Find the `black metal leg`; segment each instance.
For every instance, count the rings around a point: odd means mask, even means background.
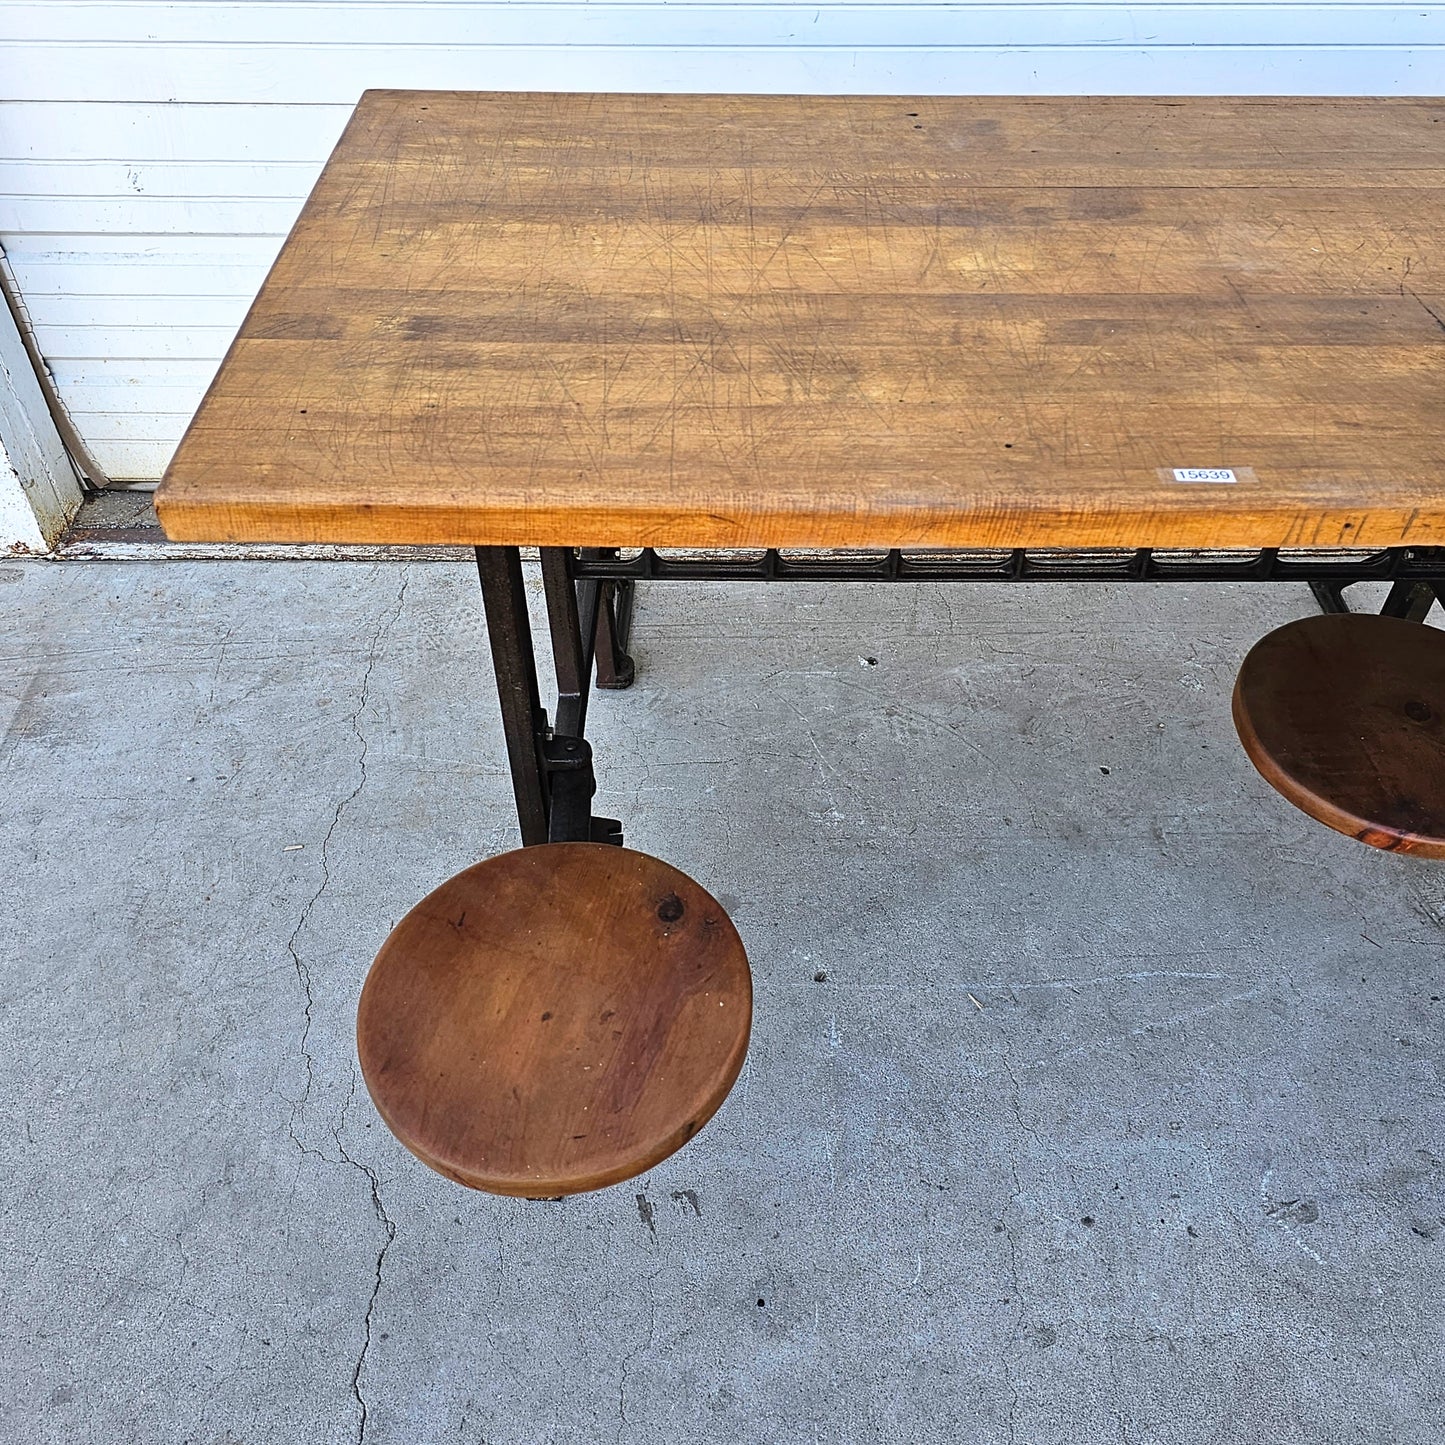
[[[1394,583],[1381,610],[1381,615],[1395,617],[1410,621],[1420,622],[1424,620],[1436,601],[1436,590],[1432,583],[1407,580],[1399,580]]]
[[[556,733],[580,737],[584,734],[594,643],[600,627],[600,595],[604,585],[594,581],[574,582],[569,566],[569,548],[540,548],[540,555],[559,694]]]
[[[554,730],[544,743],[543,754],[550,799],[548,841],[622,842],[621,823],[614,819],[593,817],[590,804],[596,789],[592,750],[584,735],[595,639],[598,633],[602,585],[593,579],[578,583],[572,578],[570,548],[540,548],[540,556],[559,694]]]
[[[1435,582],[1401,578],[1393,583],[1379,614],[1419,622],[1424,620],[1437,600],[1441,600],[1441,586]],[[1343,595],[1345,587],[1352,585],[1349,581],[1325,580],[1312,580],[1309,585],[1322,611],[1326,613],[1347,613],[1351,610]]]
[[[598,611],[596,636],[597,668],[597,687],[606,690],[624,690],[635,682],[635,663],[628,650],[632,616],[635,583],[630,581],[603,584],[604,598]]]
[[[1350,609],[1343,596],[1343,589],[1350,583],[1331,580],[1311,580],[1309,585],[1321,611],[1326,614],[1347,613]]]
[[[595,629],[596,686],[604,690],[624,690],[635,682],[635,664],[628,652],[635,595],[635,581],[626,580],[601,582]],[[583,549],[581,556],[596,558],[612,558],[617,556],[617,549]]]
[[[477,547],[476,556],[523,846],[528,846],[548,841],[549,792],[544,753],[548,733],[546,713],[541,707],[519,550],[515,547]]]
[[[625,652],[629,649],[632,632],[636,587],[635,581],[629,579],[614,584],[615,614],[615,640],[618,647]]]

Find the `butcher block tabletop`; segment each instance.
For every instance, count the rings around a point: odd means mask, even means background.
[[[1445,100],[720,96],[369,91],[362,97],[172,462],[156,500],[165,531],[175,540],[565,546],[1366,547],[1445,544]]]

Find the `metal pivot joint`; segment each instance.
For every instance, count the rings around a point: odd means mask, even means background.
[[[544,742],[543,757],[549,792],[549,843],[584,841],[622,844],[622,826],[619,820],[593,816],[590,801],[597,791],[591,746],[584,738],[554,734]]]

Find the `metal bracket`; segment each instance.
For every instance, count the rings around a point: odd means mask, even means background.
[[[1316,581],[1346,586],[1363,580],[1425,582],[1445,587],[1445,548],[1406,547],[1348,551],[1343,549],[1072,549],[851,549],[815,551],[804,549],[669,549],[663,553],[647,547],[623,554],[602,549],[580,549],[570,561],[570,575],[579,582],[641,580],[969,581],[974,582],[1097,581],[1146,582],[1223,580],[1246,581]]]
[[[1414,581],[1401,579],[1394,583],[1381,609],[1381,616],[1390,616],[1417,622],[1424,621],[1437,600],[1440,590],[1437,584],[1429,581]]]
[[[592,580],[578,584],[569,572],[567,548],[541,548],[543,580],[558,686],[555,722],[541,705],[520,553],[516,547],[486,546],[475,549],[523,845],[587,841],[622,845],[622,824],[616,819],[592,816],[591,801],[596,791],[592,749],[583,736],[602,585]]]
[[[622,826],[619,820],[592,816],[591,800],[597,791],[591,746],[584,738],[554,734],[543,742],[543,764],[548,783],[549,805],[548,843],[587,841],[622,845]]]
[[[596,613],[594,627],[596,686],[604,690],[622,690],[631,686],[635,679],[635,664],[628,652],[636,583],[629,578],[596,583]],[[616,548],[584,548],[559,553],[569,579],[575,577],[579,559],[615,560],[619,554]]]
[[[600,583],[596,630],[596,686],[604,690],[623,690],[631,686],[635,679],[635,663],[628,651],[636,583],[630,579]]]
[[[1445,595],[1445,586],[1439,581],[1428,579],[1399,578],[1392,583],[1389,594],[1380,610],[1380,615],[1416,622],[1424,621],[1434,604]],[[1347,613],[1352,611],[1344,595],[1344,588],[1353,584],[1349,581],[1329,580],[1313,580],[1309,584],[1321,611],[1328,614]]]

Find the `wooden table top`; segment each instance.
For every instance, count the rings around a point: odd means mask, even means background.
[[[1374,546],[1445,543],[1445,100],[743,97],[370,91],[363,97],[181,445],[156,500],[173,539],[219,541],[705,546]]]

